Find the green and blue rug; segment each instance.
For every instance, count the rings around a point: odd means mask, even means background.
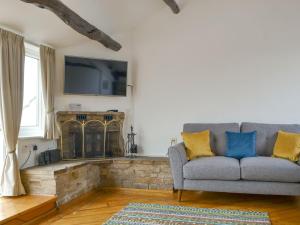
[[[197,208],[190,207],[176,206],[153,204],[132,203],[123,209],[106,222],[105,225],[171,225],[194,224],[219,225],[270,225],[271,223],[267,213],[263,212],[232,210]]]

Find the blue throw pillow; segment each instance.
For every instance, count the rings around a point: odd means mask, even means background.
[[[252,132],[242,133],[231,132],[227,131],[226,133],[227,141],[227,149],[226,156],[234,158],[239,159],[247,157],[252,157],[256,156],[256,131]]]

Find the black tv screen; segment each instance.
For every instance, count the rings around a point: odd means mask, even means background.
[[[118,61],[97,59],[83,58],[77,57],[65,56],[65,70],[64,93],[67,94],[76,94],[99,95],[122,96],[126,96],[127,82],[127,62],[122,61]]]

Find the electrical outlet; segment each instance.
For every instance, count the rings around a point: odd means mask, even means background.
[[[37,151],[38,150],[38,146],[36,144],[32,145],[32,147],[33,151]]]
[[[172,147],[173,145],[177,144],[177,139],[178,138],[174,137],[170,139],[170,143]]]

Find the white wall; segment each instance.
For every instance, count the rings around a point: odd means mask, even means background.
[[[299,27],[300,19],[300,0],[228,0],[224,1],[216,0],[180,0],[181,12],[177,15],[172,14],[168,7],[159,11],[131,33],[114,36],[124,46],[120,52],[116,52],[106,49],[96,42],[88,40],[80,45],[72,46],[56,50],[57,68],[55,106],[55,111],[68,110],[69,103],[82,103],[82,110],[93,111],[104,111],[115,108],[126,113],[125,128],[124,133],[128,131],[130,124],[134,122],[137,133],[137,139],[142,155],[165,155],[171,138],[176,137],[181,142],[180,133],[183,123],[190,122],[238,122],[247,121],[273,123],[300,123],[300,106],[298,102],[300,95],[300,31]],[[63,95],[64,65],[64,55],[121,60],[129,61],[128,84],[134,84],[133,96],[129,88],[127,97],[116,97],[67,95]],[[19,151],[21,148],[20,163],[26,159],[27,151],[22,149],[37,143],[42,151],[52,147],[53,143],[48,143],[38,139],[20,141]],[[35,156],[31,157],[28,165],[33,165]]]
[[[38,157],[40,153],[48,150],[52,150],[57,148],[57,142],[54,140],[46,140],[42,138],[23,138],[18,141],[17,155],[18,155],[19,166],[23,169],[24,168],[31,167],[37,165],[38,165]],[[37,145],[37,150],[33,152],[33,145]]]
[[[135,78],[134,100],[135,124],[138,135],[138,141],[145,155],[165,155],[170,142],[170,138],[175,137],[180,141],[180,133],[183,123],[190,122],[235,122],[250,121],[272,123],[300,123],[300,106],[299,102],[300,92],[300,0],[228,0],[224,1],[216,0],[187,0],[183,2],[181,13],[177,15],[172,14],[167,8],[161,11],[136,30],[133,35],[134,51],[133,69]]]
[[[69,110],[69,103],[78,103],[82,104],[82,111],[106,111],[112,109],[117,109],[122,112],[125,112],[126,117],[124,127],[124,135],[128,129],[133,120],[132,117],[133,113],[132,96],[131,89],[127,87],[127,97],[97,96],[73,95],[66,95],[63,93],[64,83],[64,55],[93,58],[108,59],[128,61],[128,84],[132,84],[131,75],[131,51],[132,47],[131,45],[131,33],[125,33],[121,35],[114,36],[114,38],[122,44],[122,48],[119,52],[115,52],[102,46],[102,45],[94,41],[88,41],[79,45],[73,46],[66,48],[61,48],[56,50],[56,65],[57,69],[56,78],[55,110],[60,111]]]

